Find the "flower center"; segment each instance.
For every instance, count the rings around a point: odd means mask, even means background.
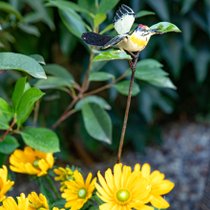
[[[39,159],[37,159],[33,162],[33,166],[38,168],[39,167],[38,162],[39,164]]]
[[[87,190],[85,188],[81,188],[78,192],[78,197],[84,199],[85,198],[87,194]]]
[[[122,189],[118,191],[116,195],[117,199],[121,202],[125,202],[129,199],[130,195],[129,191],[124,189]]]

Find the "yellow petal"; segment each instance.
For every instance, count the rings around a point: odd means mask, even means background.
[[[160,196],[153,196],[151,201],[150,201],[153,206],[157,208],[168,208],[170,206],[168,202]]]

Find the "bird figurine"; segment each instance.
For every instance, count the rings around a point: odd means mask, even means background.
[[[147,26],[142,24],[138,24],[137,28],[133,31],[130,31],[135,20],[135,14],[133,10],[131,8],[124,4],[122,4],[118,10],[117,10],[113,21],[114,27],[118,34],[117,36],[113,37],[106,35],[102,35],[97,33],[91,32],[87,32],[82,34],[82,38],[86,43],[90,45],[99,47],[101,49],[107,49],[112,47],[119,48],[119,49],[124,51],[131,55],[133,59],[137,57],[139,54],[146,46],[148,43],[151,36],[156,34],[160,34],[162,33],[157,30],[151,29]]]

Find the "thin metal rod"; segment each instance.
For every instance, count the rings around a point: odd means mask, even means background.
[[[131,56],[133,57],[132,61],[129,62],[130,67],[132,72],[130,82],[128,95],[127,99],[126,108],[124,116],[124,119],[121,134],[120,141],[118,151],[117,159],[117,163],[121,162],[121,158],[124,142],[124,141],[127,125],[129,113],[131,102],[132,92],[132,88],[133,86],[135,73],[137,61],[138,61],[139,53],[141,52],[137,52],[134,57],[134,55]]]

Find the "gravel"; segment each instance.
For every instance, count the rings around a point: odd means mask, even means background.
[[[175,187],[173,190],[166,198],[171,204],[170,210],[198,210],[198,205],[203,194],[209,168],[210,154],[210,125],[191,123],[174,123],[163,127],[164,139],[164,144],[160,147],[156,148],[146,147],[146,154],[143,155],[132,152],[126,152],[123,156],[122,162],[132,166],[136,163],[143,163],[148,162],[151,166],[153,170],[157,169],[165,174],[167,179],[169,179],[175,183]],[[99,164],[94,167],[94,170],[103,170],[113,164],[108,161],[105,163]]]

